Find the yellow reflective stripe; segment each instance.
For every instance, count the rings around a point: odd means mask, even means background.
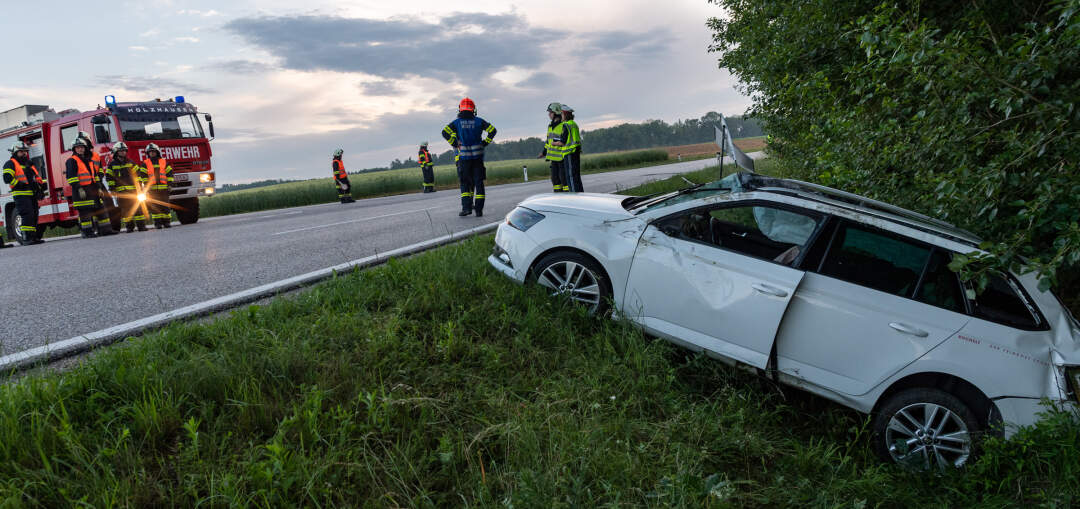
[[[68,178],[67,181],[69,184],[78,183],[79,181],[79,177],[70,177],[72,178]]]
[[[21,190],[19,191],[12,191],[11,194],[13,196],[33,196],[35,192],[31,191]]]
[[[477,194],[476,193],[475,198],[480,199],[484,199],[485,197],[485,195],[481,194]]]
[[[21,226],[19,227],[20,231],[29,232],[36,232],[36,227],[32,226]]]
[[[472,195],[472,193],[466,192],[465,193],[461,193],[461,197],[471,197]]]

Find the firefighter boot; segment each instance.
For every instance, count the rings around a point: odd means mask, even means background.
[[[124,224],[125,229],[127,233],[133,233],[135,230],[135,223],[132,221],[125,221]]]
[[[137,229],[137,231],[142,232],[148,231],[145,220],[139,220],[134,222]]]
[[[92,228],[85,228],[81,230],[81,234],[82,238],[86,239],[98,237],[96,236],[98,235],[93,232]]]
[[[119,233],[112,229],[111,223],[106,220],[105,222],[98,223],[98,236],[107,236],[114,235]]]

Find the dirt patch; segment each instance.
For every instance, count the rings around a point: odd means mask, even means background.
[[[719,150],[718,146],[714,143],[701,143],[688,145],[665,147],[660,149],[667,151],[670,158],[675,159],[680,156],[685,157],[690,157],[706,155],[715,155]],[[757,151],[765,148],[766,143],[763,137],[735,139],[734,142],[735,146],[745,152]]]

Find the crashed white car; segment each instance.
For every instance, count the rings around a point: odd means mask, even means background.
[[[721,360],[757,369],[761,374],[873,415],[873,447],[881,458],[924,469],[963,465],[977,449],[980,433],[1011,433],[1017,426],[1036,423],[1044,398],[1070,408],[1080,381],[1080,326],[1052,293],[1039,291],[1034,275],[999,274],[980,294],[947,267],[954,254],[976,252],[979,238],[952,225],[893,206],[810,183],[739,173],[713,183],[659,196],[635,197],[600,194],[550,194],[533,196],[520,204],[499,228],[489,263],[512,280],[536,282],[602,313],[610,301],[615,314],[664,339]]]

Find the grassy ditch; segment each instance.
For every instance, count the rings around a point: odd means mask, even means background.
[[[280,184],[248,190],[235,191],[211,197],[200,198],[201,217],[206,217],[332,202],[337,201],[337,192],[331,178],[326,178]],[[421,191],[422,178],[419,168],[410,168],[350,176],[353,197],[359,198]],[[668,162],[668,154],[663,150],[643,150],[637,151],[590,155],[585,155],[582,159],[583,172],[590,173],[640,167]],[[522,165],[528,166],[530,180],[541,180],[549,178],[549,164],[537,159],[492,162],[487,165],[488,185],[523,181]],[[439,189],[458,189],[458,179],[455,166],[451,165],[435,166],[435,183]]]
[[[536,289],[512,284],[485,264],[492,242],[489,235],[366,271],[345,274],[296,295],[235,311],[226,317],[201,324],[183,323],[101,351],[68,372],[25,376],[0,388],[0,506],[244,506],[597,507],[601,506],[758,507],[1012,507],[1023,504],[1070,506],[1080,502],[1080,428],[1060,415],[1010,441],[992,441],[985,457],[962,473],[913,475],[879,463],[868,450],[867,417],[795,390],[785,389],[643,335],[622,323],[585,317],[577,309]]]

